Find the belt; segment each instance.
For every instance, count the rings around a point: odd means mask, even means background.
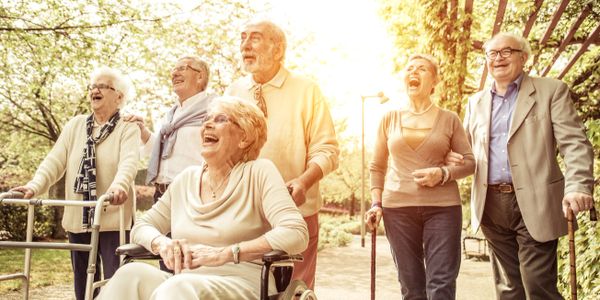
[[[160,192],[162,194],[164,194],[167,189],[169,185],[169,184],[156,183],[154,184],[156,189],[156,190]]]
[[[496,192],[503,193],[514,193],[515,190],[513,184],[511,183],[502,183],[500,184],[490,184],[488,185],[488,189],[489,189]]]

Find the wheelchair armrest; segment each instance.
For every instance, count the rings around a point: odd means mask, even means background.
[[[287,260],[290,261],[302,261],[303,259],[302,255],[300,254],[296,254],[292,255],[280,250],[273,250],[263,255],[262,261],[265,263],[270,263]]]
[[[144,247],[138,244],[129,243],[131,244],[125,244],[118,247],[115,252],[116,255],[124,255],[131,258],[140,259],[160,259],[160,255],[156,255],[152,253]]]

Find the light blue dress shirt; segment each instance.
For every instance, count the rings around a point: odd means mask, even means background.
[[[491,88],[492,106],[489,151],[489,161],[488,184],[512,183],[512,177],[510,171],[507,149],[507,144],[510,127],[512,121],[513,113],[523,75],[522,73],[516,80],[510,83],[504,96],[498,94],[494,83]]]

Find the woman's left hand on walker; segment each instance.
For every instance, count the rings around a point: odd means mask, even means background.
[[[413,175],[413,179],[418,185],[429,187],[433,187],[439,184],[442,180],[442,176],[443,176],[441,168],[437,167],[431,167],[433,168],[428,168],[415,170],[412,174]]]

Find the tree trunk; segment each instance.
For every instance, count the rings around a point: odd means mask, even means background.
[[[351,201],[350,202],[350,217],[352,217],[356,214],[355,213],[356,198],[353,192],[350,197]]]
[[[52,207],[54,218],[52,229],[52,239],[62,239],[66,238],[66,233],[61,224],[64,208],[63,206],[56,206]],[[65,178],[64,176],[50,188],[49,193],[49,199],[65,199]]]

